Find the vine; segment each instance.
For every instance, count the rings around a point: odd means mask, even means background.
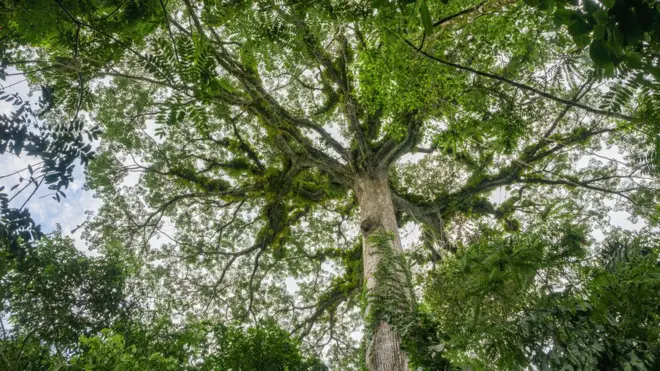
[[[431,317],[416,304],[414,293],[412,289],[412,276],[404,254],[395,252],[393,248],[393,233],[380,229],[370,234],[367,238],[367,244],[374,247],[379,255],[380,261],[374,273],[376,284],[375,288],[369,292],[363,286],[363,299],[365,315],[365,337],[363,347],[369,350],[373,341],[372,336],[379,324],[385,322],[392,326],[401,338],[402,349],[408,354],[411,368],[419,370],[447,370],[452,365],[440,354],[444,349],[445,340],[438,331],[439,326]]]

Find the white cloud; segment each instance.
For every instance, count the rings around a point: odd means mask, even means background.
[[[74,180],[67,190],[63,190],[67,197],[61,197],[59,203],[51,197],[53,192],[43,185],[36,191],[25,206],[30,212],[35,222],[41,225],[43,232],[50,232],[56,230],[56,225],[60,224],[64,235],[74,238],[76,247],[82,251],[88,252],[79,229],[74,235],[70,232],[86,220],[86,211],[95,211],[99,209],[102,203],[100,199],[93,198],[93,192],[82,190],[85,179],[80,163],[76,163],[76,167],[74,171]],[[0,156],[0,177],[17,172],[18,173],[0,179],[0,186],[6,186],[3,192],[9,193],[10,197],[26,185],[30,175],[26,168],[29,163],[35,170],[39,160],[33,157],[28,157],[23,153],[20,157],[7,152]],[[22,74],[8,77],[0,83],[0,89],[4,90],[9,93],[18,93],[24,100],[28,98],[29,87]],[[11,201],[10,207],[20,208],[28,198],[34,189],[34,185],[30,185]],[[0,114],[11,112],[12,108],[11,102],[0,101]],[[14,74],[19,71],[11,67],[7,69],[7,74]],[[20,184],[13,192],[9,192],[15,184]],[[38,99],[38,94],[29,98],[32,101]],[[21,183],[20,178],[24,179]]]

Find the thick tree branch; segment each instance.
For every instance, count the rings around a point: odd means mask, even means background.
[[[294,328],[289,334],[294,335],[302,330],[297,337],[300,340],[304,339],[309,333],[313,327],[313,326],[324,313],[329,310],[336,307],[360,291],[360,287],[357,287],[348,292],[342,291],[338,291],[321,302],[317,304],[315,311],[307,318],[294,327]]]
[[[495,189],[495,188],[515,183],[520,177],[524,168],[533,168],[532,163],[536,162],[547,157],[565,147],[579,142],[600,134],[615,131],[616,129],[605,128],[603,129],[588,131],[570,137],[547,150],[539,153],[531,157],[523,155],[520,159],[514,159],[512,164],[504,168],[497,175],[486,177],[480,182],[465,188],[451,195],[447,196],[449,198],[457,197],[461,199],[480,193]]]
[[[305,46],[318,62],[325,68],[325,72],[329,77],[339,88],[344,98],[344,110],[362,158],[369,158],[370,150],[366,140],[362,126],[359,120],[359,115],[363,110],[353,96],[348,72],[349,64],[348,54],[350,54],[348,40],[342,33],[339,38],[340,46],[339,67],[336,67],[334,62],[324,50],[319,47],[316,37],[312,34],[307,25],[298,18],[292,20],[304,33],[303,39]],[[287,18],[291,18],[289,15],[283,15]]]
[[[253,269],[250,278],[248,286],[249,290],[249,301],[247,309],[247,313],[253,314],[253,309],[252,309],[254,297],[254,279],[256,275],[259,266],[260,258],[263,253],[265,249],[265,245],[262,245],[259,250],[255,258]]]
[[[386,142],[376,155],[378,163],[376,168],[379,170],[387,170],[391,164],[404,154],[410,151],[418,141],[420,132],[422,127],[422,121],[416,117],[417,112],[412,112],[407,115],[408,123],[405,138],[400,142],[395,144],[394,140],[390,143]]]
[[[613,132],[617,130],[616,128],[606,128],[603,129],[588,131],[573,136],[560,141],[555,141],[555,146],[539,153],[533,156],[523,157],[520,161],[524,164],[537,161],[546,157],[566,147],[571,145],[588,139],[592,137],[600,134]]]
[[[433,147],[429,148],[423,147],[414,147],[412,150],[413,152],[430,154],[435,152],[437,148]]]
[[[300,128],[310,129],[317,133],[321,138],[325,142],[343,158],[347,159],[347,152],[345,148],[318,124],[304,118],[297,117],[284,108],[276,99],[263,88],[259,79],[247,72],[245,68],[238,62],[231,58],[224,47],[220,44],[220,48],[212,50],[218,62],[224,69],[241,82],[247,92],[255,101],[246,105],[257,110],[259,116],[263,115],[270,116],[275,115],[283,121]],[[205,30],[194,8],[189,0],[184,0],[185,5],[198,33],[205,39],[208,40]],[[268,121],[277,128],[282,129],[279,120],[273,120],[271,116]],[[312,151],[317,154],[320,151]]]
[[[301,156],[286,143],[288,139],[285,139],[279,144],[284,147],[291,159],[295,159],[303,163],[313,163],[321,170],[332,176],[339,182],[346,185],[350,184],[347,167],[314,146],[308,138],[301,134],[297,128],[286,125],[277,125],[276,120],[267,110],[258,105],[249,107],[263,119],[269,122],[271,126],[276,127],[283,133],[282,138],[290,138],[305,151],[305,156]]]
[[[255,164],[261,171],[263,173],[265,170],[265,168],[258,156],[251,146],[244,141],[238,130],[236,123],[234,119],[232,119],[231,122],[234,133],[234,135],[239,142],[240,143],[240,147]]]
[[[549,142],[548,139],[552,134],[569,111],[572,106],[567,105],[553,121],[549,128],[545,131],[540,140],[528,151],[527,150],[525,154],[521,160],[526,161],[534,157],[541,148]],[[576,102],[585,95],[590,89],[594,81],[591,76],[582,84],[574,95],[572,100]]]
[[[405,196],[398,194],[392,189],[392,199],[395,209],[401,212],[408,214],[414,220],[427,226],[432,232],[437,241],[439,241],[441,246],[445,249],[453,252],[456,248],[450,241],[445,232],[444,223],[441,218],[439,212],[430,205],[420,205],[414,201],[407,199]],[[434,260],[440,260],[440,256],[436,250],[431,248],[431,253]]]

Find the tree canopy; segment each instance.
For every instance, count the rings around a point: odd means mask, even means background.
[[[470,367],[477,369],[657,369],[659,360],[660,268],[658,264],[660,111],[660,5],[651,0],[519,1],[506,0],[392,1],[74,1],[9,1],[0,6],[2,67],[17,67],[41,97],[39,105],[5,89],[0,98],[15,106],[0,119],[0,152],[38,157],[43,165],[7,176],[28,180],[27,186],[1,193],[3,252],[3,304],[13,329],[3,332],[2,357],[13,368],[148,369],[299,369],[437,370]],[[56,200],[65,196],[76,160],[85,168],[86,187],[104,202],[84,227],[85,240],[101,256],[85,257],[59,234],[45,238],[23,205],[9,205],[16,192],[49,184]],[[610,220],[611,211],[626,213],[645,226],[637,232],[619,230]]]

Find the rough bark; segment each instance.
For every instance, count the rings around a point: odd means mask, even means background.
[[[391,264],[392,260],[402,261],[402,248],[390,190],[386,176],[362,176],[357,178],[355,187],[360,207],[361,227],[363,238],[363,257],[365,290],[367,303],[365,311],[366,325],[366,366],[369,371],[399,371],[408,370],[408,359],[402,348],[401,335],[397,330],[395,321],[385,319],[392,316],[382,316],[383,311],[399,310],[404,319],[411,310],[412,294],[409,280],[402,269],[388,270],[389,274],[383,274],[384,264]],[[395,308],[391,308],[391,303],[396,303]],[[388,306],[388,308],[379,308],[379,306]],[[376,238],[386,236],[387,238]]]

